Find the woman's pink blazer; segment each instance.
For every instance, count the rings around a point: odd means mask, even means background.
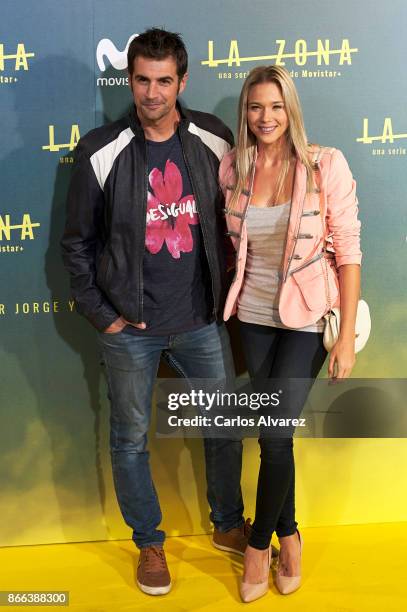
[[[329,310],[329,306],[339,306],[340,301],[337,268],[347,264],[360,264],[362,255],[360,249],[360,225],[355,188],[356,184],[342,151],[312,145],[311,154],[314,165],[315,187],[313,193],[307,193],[307,178],[305,166],[298,159],[296,163],[293,193],[283,260],[279,307],[279,313],[283,323],[290,328],[301,328],[317,321]],[[229,206],[235,181],[234,161],[235,155],[233,149],[222,160],[219,170],[220,185],[225,197],[225,210],[227,226],[236,254],[235,275],[227,297],[224,312],[224,321],[236,312],[237,299],[243,285],[247,251],[247,228],[245,219],[249,202],[249,190],[242,194],[235,209],[230,211]],[[327,292],[326,280],[330,284]]]

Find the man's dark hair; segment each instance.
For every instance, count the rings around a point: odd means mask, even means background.
[[[162,60],[170,56],[175,59],[177,66],[177,73],[180,80],[187,73],[188,63],[188,55],[183,40],[179,34],[170,32],[159,28],[151,28],[134,38],[129,47],[127,55],[128,63],[128,70],[131,76],[134,69],[134,61],[137,56],[142,56],[149,59]]]

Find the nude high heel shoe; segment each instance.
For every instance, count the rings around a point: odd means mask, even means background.
[[[301,575],[297,576],[285,576],[278,574],[278,567],[275,579],[275,584],[280,593],[286,595],[291,593],[297,590],[301,585]],[[303,541],[299,531],[297,530],[298,535],[300,543],[301,557],[302,555]]]
[[[269,586],[269,573],[267,573],[267,578],[265,581],[257,583],[250,583],[241,581],[240,586],[240,595],[243,602],[248,603],[258,599],[263,596],[268,592]],[[271,545],[268,549],[268,568],[270,568],[271,560],[272,557],[271,552]]]

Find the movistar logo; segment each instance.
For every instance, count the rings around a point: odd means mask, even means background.
[[[97,63],[100,71],[104,72],[107,67],[104,59],[107,58],[112,66],[117,70],[123,70],[127,68],[127,54],[130,43],[139,34],[132,34],[129,39],[123,51],[118,50],[114,43],[110,39],[106,38],[100,40],[97,46],[96,55]]]

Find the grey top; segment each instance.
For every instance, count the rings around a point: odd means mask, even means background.
[[[291,202],[271,207],[261,207],[249,206],[246,219],[248,236],[248,246],[244,282],[238,300],[237,317],[244,322],[282,328],[287,328],[282,322],[278,311],[279,301],[280,283],[284,250]],[[302,328],[299,331],[322,332],[324,327],[324,320],[322,319],[316,323]]]

